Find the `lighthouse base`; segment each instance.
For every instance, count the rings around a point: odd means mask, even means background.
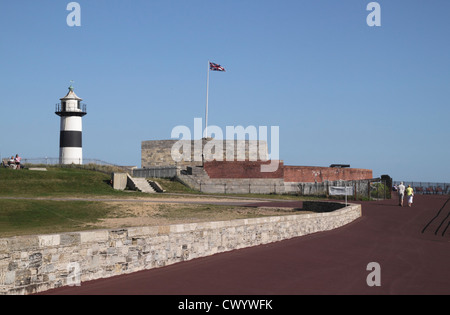
[[[60,154],[59,163],[62,164],[74,164],[79,165],[83,164],[82,152],[82,148],[64,147],[60,149]]]

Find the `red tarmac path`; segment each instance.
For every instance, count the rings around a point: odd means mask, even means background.
[[[45,292],[42,294],[71,295],[82,294],[86,295],[121,294],[198,295],[287,295],[310,294],[450,294],[450,205],[449,196],[425,195],[417,195],[412,208],[396,206],[396,199],[373,202],[362,202],[363,216],[350,224],[332,231],[318,233],[270,244],[228,252],[137,273],[82,283],[80,287],[65,287]],[[367,265],[371,262],[378,262],[381,268],[381,287],[371,287],[367,285],[366,278],[372,270],[367,271]]]

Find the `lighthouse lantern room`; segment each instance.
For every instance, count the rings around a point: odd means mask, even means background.
[[[56,104],[55,114],[61,117],[60,128],[60,143],[59,164],[83,164],[82,145],[82,117],[86,115],[86,104],[81,103],[82,99],[75,94],[73,86],[71,85],[66,96],[60,99],[62,103]]]

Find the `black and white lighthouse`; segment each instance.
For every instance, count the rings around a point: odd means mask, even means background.
[[[86,104],[81,103],[82,99],[75,94],[73,86],[71,84],[68,94],[64,97],[60,99],[62,103],[56,104],[56,108],[55,113],[61,117],[60,130],[60,143],[59,164],[83,164],[82,143],[82,117],[86,115]]]

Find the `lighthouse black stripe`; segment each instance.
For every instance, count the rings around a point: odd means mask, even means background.
[[[82,147],[82,132],[80,131],[60,131],[60,147]]]

